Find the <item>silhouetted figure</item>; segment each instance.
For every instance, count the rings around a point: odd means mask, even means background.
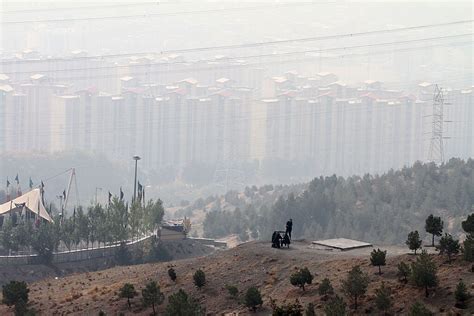
[[[282,240],[282,247],[285,246],[287,246],[288,249],[290,245],[290,239],[288,234],[286,232]]]
[[[291,240],[292,228],[292,219],[290,218],[288,222],[286,224],[286,232],[284,233],[288,234],[288,235]]]
[[[279,232],[275,231],[272,236],[272,247],[275,248],[279,248],[281,247],[281,243],[282,237],[281,237]]]

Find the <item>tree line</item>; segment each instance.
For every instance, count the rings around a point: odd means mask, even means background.
[[[289,217],[294,221],[293,233],[295,238],[326,238],[343,237],[387,244],[399,244],[404,242],[408,233],[413,230],[414,223],[424,220],[429,214],[436,213],[449,215],[454,227],[453,234],[460,233],[459,225],[463,217],[470,213],[474,206],[474,160],[470,159],[466,161],[452,158],[449,162],[440,165],[417,162],[411,167],[406,167],[397,171],[391,170],[383,175],[374,175],[354,176],[346,178],[334,176],[314,178],[306,189],[294,194],[282,195],[270,208],[265,205],[256,206],[250,202],[240,206],[238,211],[213,209],[207,212],[203,225],[205,237],[221,237],[237,232],[245,236],[251,235],[266,241],[274,230],[279,230]]]
[[[130,206],[115,196],[108,205],[95,204],[91,205],[85,210],[81,207],[75,209],[73,215],[67,218],[63,218],[59,215],[55,215],[53,224],[45,221],[36,225],[29,221],[18,220],[14,223],[11,219],[6,218],[0,231],[0,244],[3,249],[14,251],[33,249],[46,261],[50,260],[53,252],[58,250],[59,246],[64,245],[69,251],[74,247],[88,248],[91,244],[97,246],[124,241],[156,230],[161,223],[164,213],[164,209],[161,200],[154,201],[150,199],[145,205],[135,201]]]

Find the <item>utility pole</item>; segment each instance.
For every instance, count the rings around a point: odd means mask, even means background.
[[[137,166],[138,160],[142,159],[138,156],[134,156],[133,159],[134,161],[135,159],[135,169],[134,186],[134,192],[133,196],[132,203],[136,200],[137,181]]]
[[[444,154],[443,133],[444,111],[444,97],[442,89],[436,85],[434,90],[432,112],[432,125],[431,140],[429,149],[429,153],[428,157],[429,161],[434,162],[440,164],[444,162]]]

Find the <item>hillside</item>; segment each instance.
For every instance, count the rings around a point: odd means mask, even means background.
[[[441,165],[417,162],[412,166],[378,175],[353,176],[346,178],[335,176],[314,178],[309,184],[290,187],[286,186],[276,186],[267,192],[265,188],[247,188],[243,193],[231,192],[220,198],[206,199],[198,211],[178,212],[177,214],[186,215],[198,224],[197,233],[202,233],[205,237],[220,238],[233,234],[239,234],[241,240],[256,239],[267,240],[275,229],[283,229],[286,220],[293,218],[295,238],[318,239],[342,237],[386,244],[404,244],[408,233],[413,230],[422,230],[425,219],[431,214],[441,217],[444,222],[444,231],[462,238],[461,223],[472,210],[474,206],[474,160],[452,159]],[[429,236],[421,232],[428,242]]]
[[[439,287],[425,300],[423,290],[398,282],[396,275],[396,264],[402,261],[413,261],[415,256],[405,254],[406,249],[397,247],[380,247],[388,250],[387,266],[383,267],[383,276],[376,275],[376,268],[370,266],[369,259],[370,248],[345,252],[331,251],[313,246],[309,242],[302,241],[294,243],[290,249],[272,249],[268,243],[258,242],[249,242],[228,250],[216,252],[208,256],[165,263],[149,264],[124,267],[117,267],[97,272],[83,273],[57,279],[52,278],[30,284],[30,305],[42,314],[57,315],[61,314],[96,315],[101,308],[109,315],[114,315],[120,312],[148,315],[152,309],[142,310],[139,297],[132,299],[132,309],[128,312],[126,300],[117,298],[118,289],[126,282],[133,283],[139,293],[147,280],[156,280],[167,297],[181,288],[199,300],[209,313],[220,315],[229,312],[237,312],[241,315],[253,314],[235,300],[229,298],[225,288],[225,284],[232,284],[237,286],[241,295],[249,286],[257,286],[262,292],[264,304],[257,314],[266,315],[271,312],[269,303],[271,297],[279,303],[293,302],[297,297],[304,307],[309,302],[315,302],[317,314],[321,314],[323,303],[317,293],[317,285],[325,276],[330,279],[337,293],[341,295],[341,280],[354,265],[361,265],[363,271],[369,273],[370,281],[368,294],[361,298],[360,314],[375,312],[374,307],[374,291],[383,280],[393,291],[394,305],[391,312],[402,315],[415,300],[420,300],[438,314],[446,314],[450,311],[461,312],[454,307],[454,288],[459,279],[463,279],[471,291],[474,284],[474,274],[469,271],[471,266],[457,259],[449,265],[442,256],[432,255],[438,266]],[[313,284],[308,286],[305,293],[289,284],[289,276],[296,268],[307,266],[315,277]],[[202,290],[197,290],[192,283],[192,275],[200,267],[206,274],[207,283]],[[176,285],[168,279],[167,270],[171,265],[176,270],[178,278]],[[0,314],[7,315],[10,311],[4,306],[0,306]],[[165,303],[158,308],[158,313],[162,312],[167,302],[165,298]],[[470,311],[474,311],[474,302],[470,302]]]

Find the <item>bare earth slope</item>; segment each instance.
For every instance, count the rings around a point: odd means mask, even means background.
[[[270,298],[276,299],[277,303],[293,302],[297,297],[304,307],[308,302],[313,302],[317,307],[317,314],[321,314],[324,305],[317,293],[317,285],[325,276],[330,279],[337,293],[341,294],[341,280],[354,265],[361,265],[363,270],[369,274],[371,281],[367,295],[361,299],[360,314],[376,314],[374,303],[374,290],[383,281],[393,289],[394,306],[391,314],[404,314],[415,300],[420,300],[438,314],[457,313],[469,313],[469,310],[461,310],[454,308],[454,296],[455,284],[462,278],[472,292],[471,286],[474,282],[474,273],[470,273],[470,265],[457,259],[451,264],[446,263],[444,257],[433,255],[439,267],[440,286],[426,299],[423,290],[398,282],[396,275],[396,264],[401,261],[413,261],[415,256],[402,254],[406,250],[396,247],[380,247],[388,250],[387,266],[382,268],[383,276],[376,275],[377,268],[370,266],[369,255],[371,248],[345,252],[324,250],[313,246],[307,242],[301,241],[294,243],[290,249],[272,249],[268,243],[250,242],[228,250],[216,252],[208,256],[165,263],[148,264],[125,267],[117,267],[101,271],[73,275],[58,279],[48,279],[30,284],[30,294],[31,306],[44,315],[54,315],[74,313],[80,315],[97,315],[99,310],[103,310],[109,315],[115,315],[119,313],[149,315],[151,310],[142,310],[139,297],[132,299],[132,310],[127,309],[126,300],[116,298],[118,290],[125,282],[133,283],[139,293],[148,280],[157,280],[166,297],[181,288],[195,297],[205,306],[208,313],[217,314],[236,312],[242,315],[253,314],[235,300],[229,298],[225,289],[226,283],[237,286],[241,295],[249,286],[257,286],[262,292],[264,304],[257,314],[266,315],[272,313],[269,304]],[[308,267],[315,277],[313,282],[304,293],[290,284],[289,275],[298,267]],[[200,267],[206,274],[207,284],[200,291],[193,286],[192,275]],[[173,266],[177,273],[178,279],[175,285],[168,277],[167,272],[168,266]],[[12,311],[1,305],[0,315],[7,315]],[[158,315],[164,310],[167,300],[158,308]],[[474,302],[470,302],[471,313]]]

